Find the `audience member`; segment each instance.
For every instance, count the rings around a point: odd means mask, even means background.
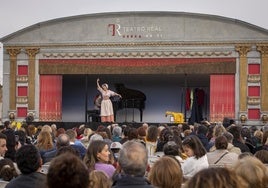
[[[58,156],[52,160],[48,171],[47,178],[47,184],[48,188],[57,188],[61,187],[68,188],[88,188],[89,186],[89,179],[88,170],[85,165],[81,160],[80,158],[74,155],[69,153],[65,153]]]
[[[191,178],[193,176],[199,171],[209,166],[206,153],[206,150],[201,142],[198,137],[194,135],[190,135],[183,140],[182,145],[183,149],[185,153],[188,157],[184,162],[182,165],[182,169],[184,178],[187,179]]]
[[[215,140],[215,144],[216,150],[212,152],[207,153],[208,162],[210,166],[216,166],[220,165],[225,166],[232,166],[238,159],[238,154],[231,152],[230,152],[227,150],[228,142],[226,137],[222,135],[223,136],[218,136]]]
[[[117,125],[113,128],[112,133],[112,141],[115,142],[120,142],[122,138],[121,139],[122,133],[122,128],[119,126]]]
[[[153,125],[150,125],[148,128],[146,138],[146,142],[145,140],[147,150],[148,152],[148,156],[153,156],[155,154],[157,145],[158,135],[158,130],[157,126]]]
[[[268,150],[268,129],[266,132],[265,130],[263,134],[262,147],[258,149],[261,149]]]
[[[242,178],[238,176],[235,172],[227,168],[208,168],[200,171],[193,176],[185,185],[186,188],[249,188]]]
[[[10,182],[9,181],[18,176],[18,174],[14,165],[13,161],[7,158],[5,159],[1,159],[0,162],[0,180],[6,181]]]
[[[110,178],[112,177],[115,171],[115,167],[111,164],[110,159],[111,152],[110,151],[108,145],[105,141],[97,140],[95,140],[90,144],[88,148],[85,156],[84,161],[88,167],[90,171],[95,170],[97,170],[105,172],[106,175]]]
[[[253,135],[253,139],[255,143],[256,151],[263,149],[262,148],[263,133],[261,130],[256,130]]]
[[[89,128],[85,128],[82,135],[82,138],[80,139],[84,146],[87,148],[89,144],[89,135],[93,134],[93,131]]]
[[[226,130],[224,126],[220,124],[218,124],[214,126],[213,130],[212,137],[209,142],[209,144],[211,147],[209,151],[214,151],[215,149],[215,147],[213,147],[215,144],[215,139],[219,136],[221,136],[224,132],[225,134]]]
[[[112,182],[110,178],[108,177],[107,176],[104,172],[96,170],[94,170],[90,172],[89,177],[89,188],[110,188],[112,184]]]
[[[44,130],[40,132],[37,138],[37,141],[36,146],[38,149],[43,160],[43,157],[46,152],[53,151],[55,148],[55,146],[53,142],[52,136],[50,132],[46,131],[48,129],[44,129]],[[51,129],[50,126],[49,128]]]
[[[251,150],[249,151],[254,154],[255,153],[255,149],[256,149],[254,144],[253,141],[251,134],[250,129],[246,127],[242,127],[241,131],[241,135],[243,139],[246,146],[249,146],[247,147]]]
[[[7,137],[5,134],[1,133],[0,134],[0,160],[4,158],[5,157],[5,153],[7,152],[7,149],[8,151],[6,143]]]
[[[203,125],[199,125],[197,128],[196,135],[200,140],[202,144],[206,150],[207,151],[209,151],[210,148],[213,144],[210,145],[210,144],[206,135],[207,135],[208,129],[207,127]]]
[[[183,178],[182,170],[181,169],[180,165],[176,159],[166,156],[164,156],[155,162],[152,168],[149,173],[149,180],[153,186],[160,188],[180,188],[182,184]]]
[[[16,138],[15,133],[13,129],[7,129],[2,132],[2,133],[6,135],[6,141],[5,146],[7,149],[5,153],[5,158],[9,158],[10,159],[14,162],[15,161],[16,147]]]
[[[115,182],[114,180],[113,188],[130,187],[136,187],[151,188],[153,187],[147,180],[144,176],[146,171],[148,160],[148,155],[146,149],[146,147],[142,144],[138,142],[134,141],[129,141],[125,143],[124,143],[122,148],[119,153],[119,160],[118,158],[119,166],[119,174],[117,174],[114,178]]]
[[[39,152],[37,148],[33,145],[25,145],[18,149],[18,150],[16,154],[16,162],[19,169],[21,173],[21,175],[20,175],[14,179],[13,179],[7,184],[6,188],[45,188],[46,186],[46,176],[40,172],[42,164],[42,160]]]
[[[137,129],[138,133],[138,139],[143,140],[141,141],[146,142],[146,131],[144,127],[142,126]]]
[[[245,152],[243,153],[242,153],[238,155],[238,159],[242,159],[246,157],[253,156],[255,156],[250,152]]]
[[[227,139],[228,143],[227,149],[230,153],[231,152],[238,154],[238,155],[241,154],[241,151],[239,147],[235,147],[232,143],[233,143],[233,135],[229,132],[225,132],[224,134],[223,132],[223,137],[224,135]]]
[[[233,145],[236,147],[240,148],[240,149],[242,153],[245,152],[250,152],[250,150],[246,144],[244,144],[244,141],[241,135],[241,126],[233,125],[234,126],[230,126],[228,129],[228,130],[233,136]]]
[[[85,146],[81,143],[82,142],[76,139],[77,135],[76,131],[72,129],[68,129],[67,131],[66,129],[65,135],[66,133],[69,137],[70,141],[70,145],[80,153],[80,158],[83,159],[85,155],[86,151],[86,150]]]
[[[122,144],[126,142],[127,140],[128,142],[128,135],[131,127],[126,125],[124,129],[123,128],[123,133],[122,138],[120,142]]]
[[[263,163],[267,166],[268,166],[268,151],[266,150],[260,150],[258,151],[253,155],[257,158]]]
[[[234,167],[235,172],[244,179],[244,181],[248,183],[248,187],[253,188],[266,188],[268,185],[268,169],[260,160],[255,157],[245,157],[242,159],[238,160]]]
[[[164,155],[173,156],[174,156],[177,161],[181,163],[185,162],[182,160],[187,158],[184,157],[186,156],[182,156],[181,151],[178,145],[178,143],[177,145],[174,141],[170,141],[168,142],[164,145],[163,152],[164,150]]]
[[[63,134],[59,135],[56,139],[56,148],[53,150],[46,152],[43,156],[43,163],[45,164],[51,161],[56,155],[58,151],[61,147],[68,146],[70,145],[70,140],[68,135],[66,134]]]

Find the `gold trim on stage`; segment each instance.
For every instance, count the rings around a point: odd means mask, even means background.
[[[35,108],[35,71],[35,60],[36,54],[38,54],[40,50],[39,48],[26,48],[25,51],[29,58],[28,63],[29,66],[28,67],[29,70],[28,75],[28,90],[29,88],[28,96],[29,100],[28,101],[28,110],[34,110]]]
[[[249,45],[239,45],[235,47],[236,50],[239,54],[239,93],[240,99],[239,110],[240,112],[245,111],[247,111],[247,87],[248,89],[247,80],[247,67],[248,69],[247,60],[248,60],[247,55],[248,52],[251,51],[251,46]]]
[[[17,84],[16,84],[17,66],[17,55],[20,54],[21,50],[21,48],[6,48],[6,50],[10,57],[10,74],[9,87],[10,85],[9,94],[9,109],[12,110],[16,110],[16,88]]]
[[[267,112],[268,110],[268,45],[263,45],[259,44],[261,45],[257,45],[257,50],[261,52],[261,112]]]

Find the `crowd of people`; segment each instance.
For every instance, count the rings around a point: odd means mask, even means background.
[[[20,127],[13,127],[7,120],[1,128],[0,137],[0,187],[13,188],[52,188],[56,187],[75,188],[100,188],[143,187],[148,188],[152,187],[165,188],[201,188],[206,187],[229,188],[263,188],[268,187],[268,126],[259,127],[255,126],[250,127],[237,125],[233,122],[228,124],[220,123],[210,123],[206,121],[192,125],[184,124],[173,126],[162,124],[157,126],[144,123],[138,128],[130,124],[120,125],[114,123],[107,126],[99,125],[95,131],[83,125],[70,129],[58,128],[56,124],[39,126],[25,124]]]

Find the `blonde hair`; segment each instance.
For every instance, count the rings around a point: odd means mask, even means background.
[[[37,138],[37,142],[36,147],[40,150],[48,150],[53,148],[54,146],[52,139],[52,137],[51,133],[50,133],[46,131],[41,131],[38,136]]]
[[[213,136],[216,137],[221,136],[224,132],[225,134],[226,130],[224,126],[222,125],[216,125],[213,130]]]
[[[254,132],[254,136],[260,140],[261,142],[263,138],[263,132],[261,130],[257,130]]]
[[[164,188],[166,187],[171,188],[180,188],[182,184],[183,178],[183,176],[181,168],[178,161],[168,156],[164,156],[155,162],[149,174],[149,180],[153,186]]]
[[[264,188],[268,186],[268,170],[266,166],[258,159],[255,157],[247,156],[242,159],[238,160],[234,167],[234,171],[239,175],[249,184],[248,186],[252,188]]]
[[[110,188],[112,184],[111,180],[110,180],[106,174],[102,171],[100,171],[94,170],[90,172],[89,177],[89,188]]]

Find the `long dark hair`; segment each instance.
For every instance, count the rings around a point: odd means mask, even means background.
[[[193,135],[191,135],[187,136],[184,140],[183,139],[182,146],[184,146],[188,147],[192,149],[196,158],[198,159],[200,158],[206,154],[206,150],[202,144],[200,140],[197,136]]]
[[[108,145],[105,141],[99,140],[94,140],[96,141],[92,141],[88,147],[85,158],[84,157],[84,161],[90,170],[94,170],[95,169],[95,165],[99,160],[97,156],[97,154],[101,152],[106,145]]]

